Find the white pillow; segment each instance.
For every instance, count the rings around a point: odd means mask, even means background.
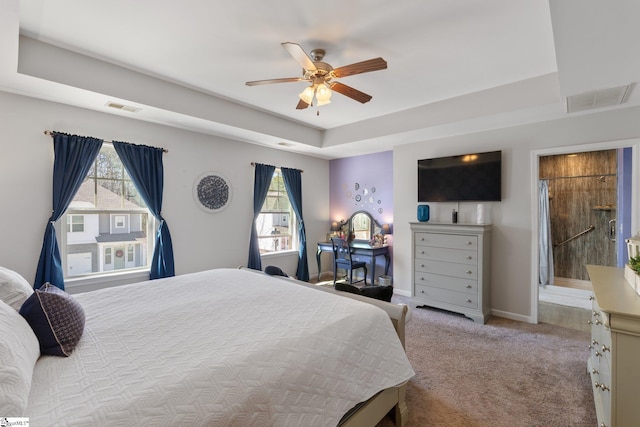
[[[27,417],[26,411],[35,363],[40,355],[38,339],[25,319],[15,310],[0,300],[0,397],[0,414],[4,417]]]
[[[0,266],[0,300],[14,308],[15,310],[19,311],[23,303],[34,292],[33,288],[19,273]]]

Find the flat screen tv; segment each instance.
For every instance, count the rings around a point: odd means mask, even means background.
[[[418,160],[418,202],[472,201],[501,201],[501,163],[502,158],[501,151],[487,152]]]

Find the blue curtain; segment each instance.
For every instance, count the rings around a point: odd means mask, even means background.
[[[248,262],[247,267],[253,269],[258,270],[262,270],[256,223],[258,217],[262,208],[265,199],[275,170],[275,166],[267,165],[256,163],[255,166],[253,203],[253,218],[251,226],[251,231],[249,247]]]
[[[296,274],[298,280],[309,281],[309,273],[307,255],[306,238],[306,234],[302,212],[302,192],[301,171],[296,169],[282,168],[281,169],[286,189],[292,206],[298,220],[298,233],[299,239],[298,262]]]
[[[539,180],[539,245],[539,285],[554,285],[554,268],[552,244],[550,217],[549,203],[548,180]]]
[[[93,162],[100,150],[103,141],[98,139],[58,133],[53,133],[54,151],[53,186],[53,209],[45,230],[42,249],[38,263],[34,285],[34,289],[39,289],[44,283],[48,282],[64,290],[64,277],[61,259],[54,224],[64,213],[89,172]]]
[[[113,145],[138,191],[151,212],[160,223],[156,235],[155,248],[150,269],[150,279],[154,279],[175,276],[172,242],[168,226],[161,214],[163,194],[163,149],[114,141]]]

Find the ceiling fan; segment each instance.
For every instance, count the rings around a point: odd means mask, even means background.
[[[307,55],[300,45],[295,43],[286,42],[281,44],[289,53],[303,68],[303,77],[280,78],[245,82],[249,86],[253,86],[265,84],[291,82],[306,81],[312,83],[299,95],[300,99],[297,105],[296,109],[304,109],[312,105],[321,106],[330,103],[332,90],[344,95],[361,103],[365,103],[371,100],[371,96],[358,90],[334,80],[335,79],[363,73],[386,69],[388,63],[380,57],[340,67],[334,69],[331,65],[322,61],[325,54],[325,49],[315,49],[311,51],[311,56]]]

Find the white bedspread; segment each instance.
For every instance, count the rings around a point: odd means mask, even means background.
[[[75,295],[86,311],[86,328],[80,344],[69,358],[43,356],[36,364],[27,412],[32,426],[164,426],[334,426],[350,408],[381,390],[408,381],[414,374],[386,312],[370,305],[248,271],[233,269],[220,269]]]

